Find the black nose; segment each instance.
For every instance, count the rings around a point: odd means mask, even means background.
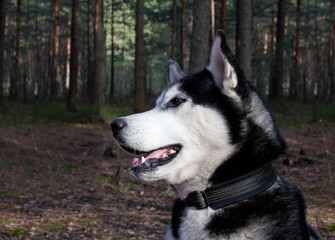
[[[126,121],[124,119],[120,118],[113,120],[110,125],[113,132],[113,135],[116,136],[119,131],[123,129],[126,125]]]

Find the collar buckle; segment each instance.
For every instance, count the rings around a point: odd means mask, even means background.
[[[209,206],[209,202],[205,191],[194,191],[189,194],[187,198],[187,205],[189,206],[193,206],[197,208],[199,210],[207,208]]]

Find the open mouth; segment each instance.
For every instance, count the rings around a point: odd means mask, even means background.
[[[140,167],[146,168],[150,168],[164,165],[170,162],[177,156],[181,149],[181,145],[168,145],[170,146],[163,147],[147,152],[143,152],[135,151],[143,156],[136,158],[135,157],[132,161],[132,170],[136,169]]]

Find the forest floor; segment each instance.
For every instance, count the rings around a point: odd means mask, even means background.
[[[0,127],[0,239],[156,239],[162,239],[169,221],[174,194],[172,189],[164,182],[149,184],[140,183],[130,175],[131,157],[119,150],[113,141],[112,134],[107,125],[62,124],[46,123],[33,123],[17,127]],[[280,128],[289,145],[288,155],[275,161],[277,172],[298,186],[304,194],[308,208],[307,213],[308,221],[321,232],[325,239],[335,239],[335,125],[321,122],[301,127]]]

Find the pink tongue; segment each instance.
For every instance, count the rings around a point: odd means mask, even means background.
[[[134,158],[132,161],[132,165],[133,167],[141,163],[141,160],[137,158]]]
[[[164,149],[159,149],[151,153],[147,156],[145,158],[146,160],[154,158],[163,158],[163,155],[166,154],[168,155],[171,149],[172,148],[162,148]]]
[[[162,148],[164,149],[160,149],[156,150],[148,155],[148,156],[145,157],[145,160],[156,158],[159,159],[159,158],[163,158],[164,154],[169,154],[172,148]],[[141,159],[137,158],[134,158],[132,161],[132,166],[135,166],[141,164]]]

